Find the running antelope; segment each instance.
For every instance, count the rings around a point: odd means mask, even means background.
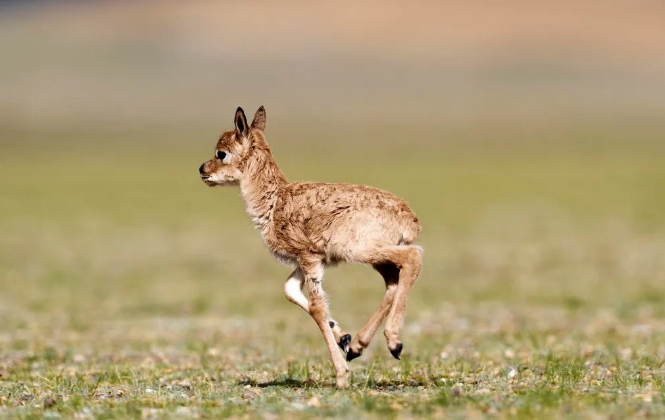
[[[248,214],[267,247],[276,259],[295,268],[284,284],[284,289],[287,299],[302,308],[314,319],[327,345],[336,373],[336,385],[339,389],[349,387],[347,362],[357,358],[369,344],[382,323],[386,321],[384,333],[390,353],[399,360],[403,348],[399,335],[405,316],[407,296],[421,270],[423,249],[412,244],[421,230],[417,217],[404,200],[388,192],[370,186],[335,183],[288,182],[275,161],[265,138],[266,114],[262,105],[257,111],[250,126],[242,108],[237,109],[234,120],[235,129],[223,133],[217,143],[213,157],[199,167],[200,178],[209,186],[228,185],[238,186]],[[384,277],[386,288],[385,294],[377,309],[353,340],[330,316],[325,293],[322,287],[324,268],[340,262],[363,263],[369,264]],[[306,284],[308,297],[302,291]]]

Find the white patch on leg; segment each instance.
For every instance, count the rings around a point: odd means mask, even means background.
[[[296,304],[309,313],[309,303],[307,299],[303,293],[301,289],[303,280],[297,273],[287,280],[284,287],[286,296],[287,296],[288,300]]]

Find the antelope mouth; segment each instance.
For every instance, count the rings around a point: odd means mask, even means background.
[[[201,175],[201,179],[207,186],[212,187],[218,185],[213,181],[211,180],[211,176],[209,175]]]

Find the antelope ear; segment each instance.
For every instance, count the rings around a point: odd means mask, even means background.
[[[264,131],[266,126],[266,114],[264,106],[260,106],[258,110],[256,112],[253,121],[251,125],[252,128]]]
[[[248,134],[248,126],[245,114],[242,108],[238,107],[236,112],[234,121],[236,133],[246,138]]]

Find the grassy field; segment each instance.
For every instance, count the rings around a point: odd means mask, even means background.
[[[425,417],[616,418],[665,415],[665,164],[664,129],[605,123],[524,128],[518,126],[422,130],[412,127],[347,127],[345,133],[293,132],[293,124],[274,122],[266,134],[288,178],[374,184],[407,198],[424,223],[425,268],[411,295],[403,337],[405,352],[401,363],[391,357],[380,334],[361,358],[352,362],[352,388],[336,392],[332,368],[315,323],[283,297],[282,284],[290,270],[273,261],[245,216],[236,190],[208,189],[197,178],[196,167],[211,154],[217,132],[202,130],[63,130],[56,132],[5,132],[0,165],[0,417],[154,418],[168,417],[305,418],[335,416],[343,418]],[[381,278],[368,267],[346,266],[327,270],[325,281],[334,317],[351,333],[358,331],[384,293]]]

